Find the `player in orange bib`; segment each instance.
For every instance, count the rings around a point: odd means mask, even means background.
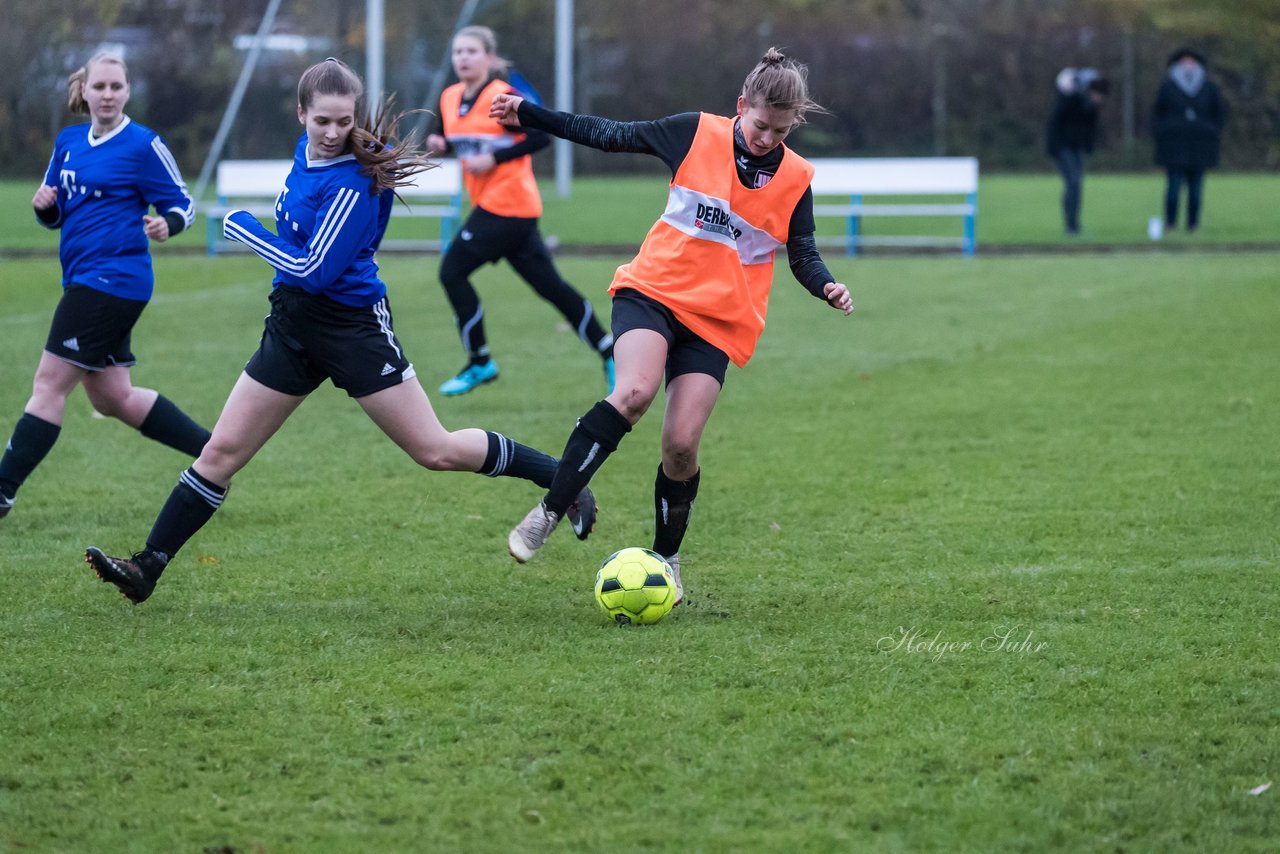
[[[474,209],[441,261],[440,278],[454,312],[468,364],[439,388],[444,395],[459,395],[498,378],[498,365],[490,356],[479,296],[468,278],[479,267],[505,258],[536,292],[558,310],[582,340],[601,357],[609,392],[614,383],[613,337],[602,328],[589,301],[559,275],[537,226],[543,207],[533,173],[531,155],[550,144],[550,137],[538,131],[512,131],[490,117],[490,105],[496,96],[520,91],[506,80],[507,62],[496,53],[496,37],[488,27],[469,26],[456,33],[452,47],[452,64],[460,81],[442,92],[438,111],[442,132],[428,135],[427,149],[439,153],[451,148],[462,162],[465,184]]]
[[[809,98],[805,68],[771,48],[744,81],[734,119],[703,113],[680,114],[655,121],[627,123],[545,110],[512,93],[495,97],[490,113],[506,125],[537,129],[602,150],[647,153],[660,157],[673,171],[667,206],[632,262],[618,268],[610,288],[617,377],[616,388],[577,421],[548,494],[509,535],[509,551],[520,563],[531,559],[559,523],[576,495],[650,406],[665,375],[667,398],[662,434],[662,452],[655,485],[655,551],[667,558],[675,574],[678,602],[684,598],[679,552],[699,483],[698,444],[722,386],[729,361],[744,367],[764,327],[775,251],[785,244],[792,273],[812,294],[847,315],[854,310],[847,286],[834,281],[816,249],[811,188],[812,166],[782,143],[809,111],[822,109]]]

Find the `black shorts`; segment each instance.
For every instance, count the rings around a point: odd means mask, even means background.
[[[666,383],[670,383],[672,379],[683,374],[700,373],[712,376],[723,387],[730,358],[726,353],[700,337],[679,321],[670,310],[659,302],[633,289],[621,289],[612,297],[611,330],[616,341],[628,330],[640,328],[659,332],[667,341]]]
[[[60,359],[91,371],[101,371],[110,366],[129,367],[137,362],[131,350],[131,331],[148,303],[144,300],[131,300],[105,293],[83,285],[73,284],[66,288],[54,313],[44,351]]]
[[[450,244],[447,254],[455,256],[454,262],[463,261],[468,269],[476,269],[484,264],[497,262],[502,259],[527,255],[550,255],[539,231],[537,218],[525,218],[500,216],[478,207],[473,209],[457,235]]]
[[[354,399],[379,392],[413,378],[415,373],[393,332],[391,314],[386,297],[370,307],[346,306],[321,295],[314,295],[295,288],[277,287],[270,296],[271,308],[258,349],[246,364],[245,373],[260,384],[284,394],[304,396],[312,392],[327,378]]]

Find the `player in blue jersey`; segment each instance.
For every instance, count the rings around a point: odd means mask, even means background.
[[[506,60],[497,53],[496,37],[489,27],[469,26],[458,31],[452,42],[452,63],[459,82],[441,92],[436,131],[427,137],[428,149],[439,153],[452,149],[460,160],[473,210],[441,260],[439,276],[455,318],[468,364],[439,387],[444,395],[459,395],[498,378],[498,365],[490,356],[481,302],[469,276],[484,265],[505,259],[541,298],[553,305],[582,339],[601,358],[609,392],[614,384],[613,336],[604,330],[589,301],[559,274],[537,226],[543,207],[533,172],[531,155],[550,145],[550,137],[542,132],[508,129],[489,117],[489,105],[497,94],[514,93],[531,98],[527,83],[508,69]]]
[[[339,60],[329,59],[308,68],[299,81],[297,115],[306,130],[296,149],[293,167],[276,202],[276,234],[246,211],[231,211],[224,219],[224,236],[245,244],[275,269],[269,317],[259,346],[229,396],[211,438],[195,463],[183,474],[157,518],[143,550],[128,559],[110,557],[90,546],[85,557],[102,580],[113,584],[134,604],[148,599],[170,558],[210,519],[223,500],[230,482],[312,391],[328,378],[355,399],[374,422],[420,465],[433,470],[515,476],[548,488],[558,460],[499,434],[476,429],[449,432],[441,425],[392,329],[392,317],[374,255],[385,231],[396,189],[431,164],[411,144],[394,140],[395,120],[379,109],[365,124],[356,123],[357,105],[364,91],[359,77]],[[584,487],[568,514],[580,539],[586,539],[595,520],[594,498]]]
[[[47,173],[32,202],[38,220],[49,229],[59,229],[63,290],[33,382],[33,391],[0,459],[0,518],[11,510],[17,491],[52,448],[60,433],[67,397],[82,384],[95,410],[140,430],[142,434],[195,458],[211,434],[158,392],[132,385],[131,331],[151,297],[154,281],[148,241],[162,242],[192,225],[195,207],[172,156],[158,134],[132,121],[123,111],[131,93],[125,62],[111,54],[97,54],[69,78],[68,106],[73,113],[89,114],[91,122],[68,127],[58,135]]]

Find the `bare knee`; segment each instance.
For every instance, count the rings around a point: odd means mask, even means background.
[[[609,403],[632,425],[636,424],[645,413],[651,404],[656,394],[656,389],[649,389],[636,386],[618,387],[608,398]]]
[[[69,385],[56,378],[43,375],[38,371],[32,383],[32,394],[26,409],[40,415],[46,412],[61,414],[69,394],[74,388],[74,383]]]
[[[86,393],[95,411],[106,417],[121,418],[125,411],[126,399],[119,395],[103,391],[86,382],[85,389]]]
[[[664,470],[672,480],[686,480],[693,476],[698,470],[697,444],[687,439],[673,438],[664,438],[662,456]]]
[[[415,453],[411,456],[417,464],[431,471],[451,471],[457,469],[457,463],[439,449],[424,449]]]
[[[200,474],[208,479],[221,484],[229,483],[231,479],[248,461],[249,455],[248,450],[237,443],[228,441],[226,437],[220,437],[215,433],[205,445],[195,463],[195,467]]]
[[[431,471],[447,471],[472,470],[479,466],[468,468],[450,442],[436,442],[429,444],[423,444],[409,451],[411,458],[419,465]]]

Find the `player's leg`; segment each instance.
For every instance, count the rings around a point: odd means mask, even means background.
[[[670,378],[667,385],[667,401],[662,433],[662,458],[656,475],[654,491],[655,527],[653,550],[666,558],[672,568],[677,588],[677,605],[684,597],[679,551],[686,533],[700,481],[700,467],[698,452],[702,435],[722,388],[729,360],[724,352],[682,328],[669,363]]]
[[[84,380],[85,390],[95,410],[103,415],[116,418],[137,429],[146,437],[194,457],[198,456],[210,436],[210,432],[192,419],[169,399],[151,389],[134,386],[131,381],[131,367],[127,365],[112,365],[99,372],[91,372]]]
[[[11,511],[18,490],[49,452],[59,437],[67,397],[89,372],[85,368],[67,362],[45,351],[41,356],[32,385],[32,393],[0,457],[0,519]]]
[[[468,361],[462,370],[440,386],[440,393],[453,396],[466,393],[481,385],[498,379],[498,366],[491,358],[485,330],[483,308],[478,294],[469,278],[480,267],[497,259],[502,253],[501,234],[494,233],[494,216],[477,208],[472,213],[442,259],[439,272],[440,280],[455,316],[461,342]]]
[[[654,329],[634,328],[623,331],[614,325],[618,336],[615,346],[618,381],[614,390],[579,419],[567,442],[553,481],[547,494],[510,533],[508,543],[510,553],[521,563],[530,560],[542,546],[568,510],[577,493],[587,486],[594,474],[649,407],[662,382],[668,349],[667,337]],[[618,308],[622,301],[615,301],[615,319],[620,317]]]
[[[112,583],[135,604],[148,598],[169,561],[220,507],[232,479],[328,374],[312,360],[299,336],[305,338],[310,327],[306,315],[313,299],[276,290],[271,297],[272,306],[258,350],[253,354],[230,394],[210,438],[193,465],[182,474],[154,523],[144,549],[129,559],[109,557],[94,546],[86,550],[86,558],[102,580]],[[326,328],[319,333],[322,341],[329,332]]]
[[[277,392],[243,373],[231,392],[211,436],[193,465],[183,472],[154,522],[144,548],[129,559],[110,557],[94,546],[86,550],[86,559],[102,580],[113,584],[134,603],[142,602],[150,596],[167,565],[188,540],[204,526],[221,506],[232,478],[279,429],[306,397]]]
[[[513,268],[534,290],[540,297],[554,306],[575,331],[579,338],[596,352],[603,362],[608,392],[612,392],[616,384],[616,368],[613,351],[614,336],[604,330],[590,302],[575,288],[561,276],[538,230],[536,220],[527,220],[528,234],[518,249],[507,256]]]
[[[507,476],[528,480],[545,489],[551,485],[559,461],[543,452],[515,441],[499,433],[472,428],[449,432],[440,422],[425,392],[415,377],[391,387],[356,399],[359,404],[386,435],[420,465],[430,470],[472,472],[491,477]],[[589,488],[584,485],[566,511],[580,539],[586,539],[594,526],[596,511],[595,499]]]

